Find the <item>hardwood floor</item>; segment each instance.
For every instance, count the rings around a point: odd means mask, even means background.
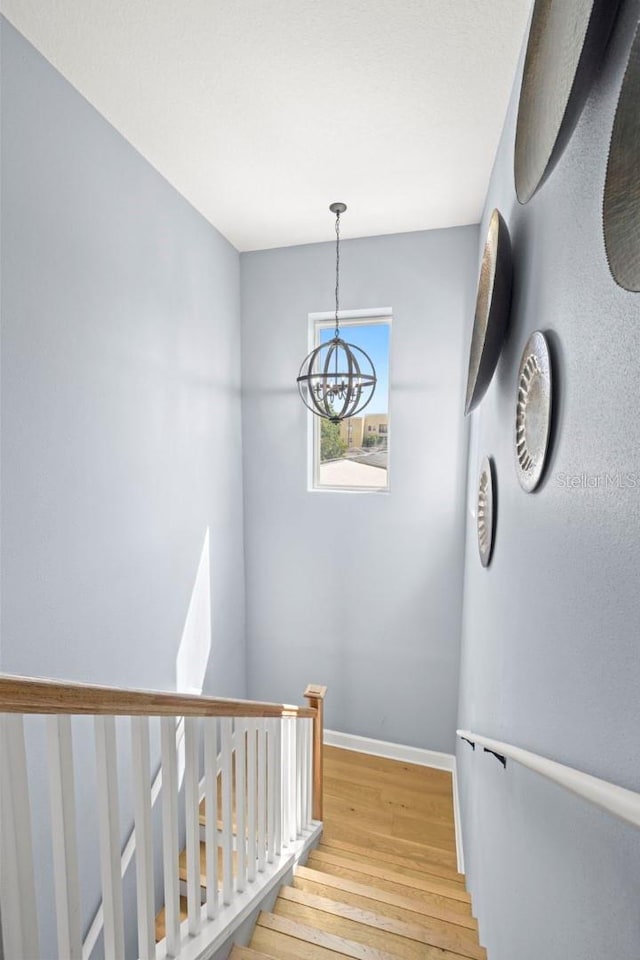
[[[249,947],[234,947],[230,960],[342,960],[346,957],[363,960],[486,960],[486,951],[479,945],[477,928],[463,876],[457,872],[451,774],[441,771],[326,746],[324,768],[324,834],[317,848],[311,852],[305,866],[297,868],[291,884],[283,887],[271,913],[261,913]]]

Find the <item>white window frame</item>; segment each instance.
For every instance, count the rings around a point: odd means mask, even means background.
[[[309,411],[307,415],[307,490],[312,493],[330,493],[387,495],[391,488],[391,453],[390,432],[387,433],[387,442],[388,458],[386,487],[352,487],[320,485],[319,480],[320,456],[320,418]],[[393,312],[391,307],[338,311],[339,321],[352,326],[385,323],[389,325],[389,375],[388,419],[391,423],[391,344],[393,324]],[[308,313],[308,353],[319,344],[319,331],[323,329],[333,329],[335,325],[335,311]]]

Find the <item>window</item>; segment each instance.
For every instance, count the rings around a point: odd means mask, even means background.
[[[346,341],[359,347],[367,353],[373,362],[377,377],[376,389],[368,405],[353,417],[336,424],[310,414],[312,461],[312,488],[317,490],[386,491],[388,487],[389,455],[389,360],[391,317],[386,313],[384,316],[358,316],[340,320],[341,334]],[[333,339],[336,321],[323,317],[313,321],[314,346]]]

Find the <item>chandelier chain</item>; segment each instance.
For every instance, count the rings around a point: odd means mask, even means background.
[[[336,274],[335,297],[335,340],[339,339],[339,281],[340,259],[340,214],[339,210],[336,214],[336,222],[335,226],[336,238]]]

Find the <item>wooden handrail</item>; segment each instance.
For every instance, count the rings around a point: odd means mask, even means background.
[[[132,716],[170,716],[277,717],[317,718],[316,708],[292,705],[228,699],[155,691],[134,690],[39,679],[2,674],[0,678],[0,713]]]
[[[327,687],[318,685],[309,685],[303,694],[314,714],[313,749],[313,809],[312,813],[314,820],[322,821],[323,817],[323,754],[324,732],[324,703]]]

